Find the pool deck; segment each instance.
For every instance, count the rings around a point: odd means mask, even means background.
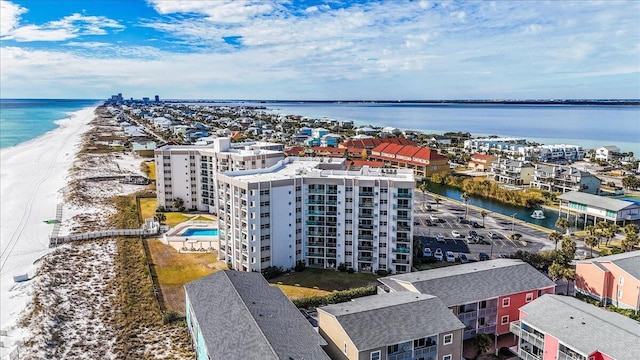
[[[218,249],[218,236],[208,236],[204,235],[186,237],[181,235],[187,228],[213,229],[217,229],[217,222],[213,220],[212,221],[194,220],[188,220],[190,221],[183,222],[172,228],[162,236],[162,240],[165,244],[174,247],[179,253],[202,252],[210,252]]]

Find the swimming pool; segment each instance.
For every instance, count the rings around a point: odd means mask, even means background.
[[[637,204],[640,204],[640,198],[636,197],[622,197],[624,198],[619,198],[617,199],[621,200]]]
[[[185,237],[188,236],[218,236],[218,229],[204,228],[188,228],[180,235]]]

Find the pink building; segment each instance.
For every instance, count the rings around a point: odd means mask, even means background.
[[[630,252],[580,261],[576,263],[576,279],[575,284],[576,292],[582,293],[600,301],[603,304],[611,304],[617,307],[636,310],[640,310],[640,250]]]
[[[535,360],[633,360],[640,359],[640,323],[627,317],[592,305],[571,297],[555,295],[545,295],[520,308],[520,320],[512,322],[510,326],[512,333],[518,338],[518,345],[511,350],[517,353],[520,359]]]

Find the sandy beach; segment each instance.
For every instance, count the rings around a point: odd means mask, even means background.
[[[81,142],[81,135],[91,128],[89,124],[94,117],[95,106],[74,112],[69,118],[57,122],[60,127],[26,143],[0,150],[0,194],[1,200],[0,242],[1,246],[0,299],[1,305],[0,329],[7,330],[14,326],[21,312],[26,306],[31,297],[31,282],[16,283],[12,280],[14,276],[26,274],[33,275],[37,267],[36,261],[49,252],[49,237],[54,226],[43,221],[55,218],[57,205],[63,201],[62,189],[67,185],[67,177]]]

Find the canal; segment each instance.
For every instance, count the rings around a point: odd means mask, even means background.
[[[476,206],[485,209],[490,212],[496,212],[510,217],[516,213],[516,219],[547,228],[555,230],[555,224],[558,218],[558,212],[548,209],[543,209],[545,219],[535,219],[530,216],[535,209],[507,204],[488,198],[477,196],[470,196],[468,199],[468,205]],[[462,191],[458,189],[441,184],[429,183],[428,187],[428,191],[458,201],[462,201]]]

